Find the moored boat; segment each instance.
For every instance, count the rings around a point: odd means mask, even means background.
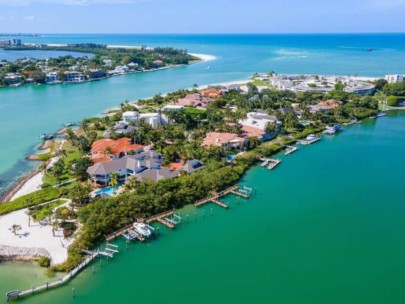
[[[135,222],[133,225],[135,231],[141,235],[141,236],[146,237],[150,237],[152,233],[148,226],[146,224],[142,223]]]

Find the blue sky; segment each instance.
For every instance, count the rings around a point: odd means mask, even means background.
[[[405,24],[403,20],[405,13],[405,0],[215,0],[0,0],[0,32],[78,33],[308,33],[353,32],[405,32]]]

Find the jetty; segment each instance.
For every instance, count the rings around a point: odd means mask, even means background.
[[[142,218],[137,218],[136,221],[142,223],[146,224],[152,232],[156,229],[149,224],[154,222],[158,222],[171,229],[174,229],[177,224],[181,223],[181,217],[172,211],[167,211],[149,217],[144,219]],[[146,239],[134,229],[133,223],[130,224],[112,233],[104,238],[108,241],[114,240],[116,238],[122,235],[126,240],[131,241],[136,239],[142,242]]]
[[[88,255],[77,267],[71,270],[63,277],[55,281],[51,282],[46,282],[45,284],[21,291],[17,290],[14,290],[6,293],[7,301],[8,302],[13,299],[19,299],[20,297],[24,297],[32,295],[52,289],[63,285],[69,281],[96,258],[100,256],[107,256],[108,258],[112,258],[114,254],[119,252],[117,245],[107,243],[104,251],[96,250],[98,251],[81,250]]]
[[[131,224],[125,227],[118,230],[107,236],[106,235],[106,240],[109,241],[113,240],[118,237],[122,235],[128,240],[134,240],[136,239],[142,242],[146,240],[138,233],[133,229],[134,227],[132,223]]]
[[[213,195],[197,201],[194,204],[195,207],[198,207],[204,205],[208,203],[213,203],[221,207],[225,208],[229,208],[229,205],[219,201],[219,198],[231,193],[244,198],[250,198],[253,189],[245,187],[241,188],[240,189],[239,185],[235,185],[233,186],[228,188],[220,192]]]
[[[288,145],[287,144],[286,149],[285,155],[288,155],[293,153],[298,150],[298,147],[294,146],[290,146]]]
[[[274,169],[277,166],[281,163],[281,159],[270,159],[270,160],[269,164],[267,168],[270,170]]]

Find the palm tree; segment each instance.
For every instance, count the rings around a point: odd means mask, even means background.
[[[14,224],[13,224],[11,228],[8,229],[11,231],[12,231],[12,233],[16,235],[18,233],[16,232],[22,229],[20,225]]]
[[[46,161],[42,161],[39,167],[39,170],[44,171],[46,174],[47,172],[47,167],[48,165]]]
[[[106,156],[111,155],[113,152],[113,148],[110,146],[108,146],[104,149],[103,154]]]
[[[137,178],[135,176],[131,176],[131,177],[127,179],[127,181],[125,185],[125,189],[128,191],[135,190],[137,185],[138,185]]]
[[[114,172],[112,173],[111,173],[109,185],[113,187],[115,189],[118,184],[118,173]]]

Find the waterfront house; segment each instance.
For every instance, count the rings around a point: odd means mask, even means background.
[[[222,132],[208,132],[201,145],[203,147],[215,146],[218,147],[228,148],[243,149],[243,148],[246,144],[246,139],[238,135],[238,134]]]
[[[89,78],[92,79],[98,79],[106,77],[106,72],[102,70],[98,69],[91,69],[89,72]]]
[[[118,182],[125,182],[127,178],[134,175],[138,175],[145,171],[154,170],[160,170],[162,165],[162,155],[156,151],[150,150],[151,151],[137,153],[133,155],[129,155],[106,162],[102,162],[94,165],[88,168],[87,171],[91,178],[92,182],[102,186],[107,186],[111,179],[111,174],[116,173],[118,176]]]
[[[132,144],[130,138],[125,137],[117,140],[109,139],[103,139],[95,141],[92,145],[91,150],[91,157],[94,163],[108,162],[114,159],[120,158],[132,153],[138,153],[143,152],[143,146],[138,144]]]
[[[73,83],[78,82],[84,82],[86,79],[83,73],[76,71],[67,71],[63,73],[64,77],[63,81]]]
[[[128,124],[132,123],[136,125],[140,120],[142,120],[146,123],[150,124],[152,128],[156,128],[161,125],[164,124],[168,124],[168,119],[166,115],[162,115],[158,113],[140,113],[136,111],[126,111],[125,113],[124,111],[122,118],[124,122]]]
[[[46,74],[45,83],[50,84],[60,83],[59,76],[58,78],[58,73],[56,72],[50,72]]]
[[[118,66],[113,70],[114,74],[125,74],[130,72],[130,70],[128,66],[124,65],[125,66]]]
[[[22,79],[22,78],[19,74],[13,73],[9,73],[5,75],[3,79],[4,83],[6,83],[8,85],[17,85],[21,83]]]

